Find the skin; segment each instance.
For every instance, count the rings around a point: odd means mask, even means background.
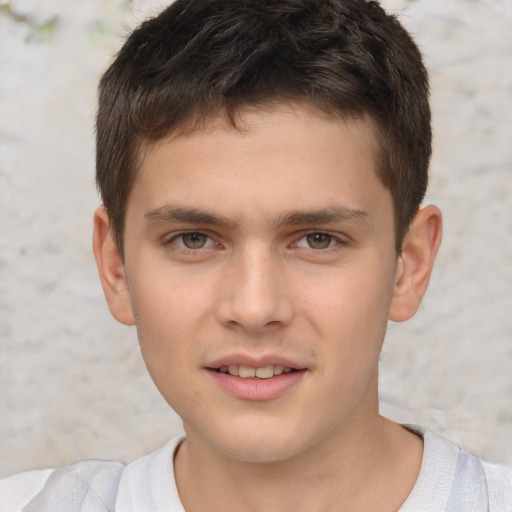
[[[307,107],[283,105],[265,111],[247,110],[241,113],[239,130],[231,127],[221,118],[213,119],[198,131],[166,139],[148,148],[127,206],[124,263],[111,236],[108,216],[102,207],[95,214],[94,247],[104,291],[113,316],[122,323],[136,325],[143,357],[158,390],[182,418],[187,436],[175,459],[176,482],[186,511],[247,510],[252,511],[351,510],[397,510],[412,489],[420,468],[423,444],[417,436],[378,415],[378,361],[388,319],[404,321],[415,313],[424,294],[441,236],[441,214],[432,205],[419,211],[406,236],[400,256],[394,249],[393,204],[391,195],[376,176],[375,137],[370,119],[342,121],[326,117]],[[207,369],[213,361],[232,356],[256,359],[283,357],[305,370],[294,385],[270,400],[243,400],[226,392]]]

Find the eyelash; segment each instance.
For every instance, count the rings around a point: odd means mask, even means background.
[[[331,249],[333,249],[340,245],[346,245],[346,241],[345,241],[338,236],[328,232],[320,231],[311,231],[304,234],[293,244],[296,248],[297,247],[303,248],[307,250],[312,250],[318,252],[325,252]],[[328,245],[325,247],[316,248],[310,246],[310,241],[306,241],[307,247],[298,244],[304,239],[308,240],[306,239],[312,235],[319,236],[328,238]]]
[[[220,244],[216,243],[212,236],[207,233],[201,231],[192,230],[188,231],[184,231],[174,234],[169,238],[163,241],[163,245],[168,247],[173,245],[177,250],[188,253],[195,253],[202,249],[210,247],[212,243],[218,245],[220,248]],[[206,237],[206,241],[205,243],[206,247],[204,246],[196,248],[192,248],[186,247],[183,242],[183,238],[187,235],[197,235],[195,234]],[[182,245],[178,245],[175,241],[182,239]]]
[[[210,234],[200,231],[189,230],[173,234],[173,236],[163,242],[163,246],[174,246],[175,249],[185,253],[196,253],[203,249],[207,249],[214,245],[221,247],[223,246],[215,241],[213,237]],[[326,231],[310,231],[304,233],[289,246],[317,252],[326,252],[335,248],[338,246],[345,246],[348,242],[339,236]],[[311,247],[307,241],[306,243],[308,247],[299,245],[301,241],[312,235],[317,235],[324,236],[329,238],[329,243],[327,247],[319,248]],[[182,239],[187,235],[197,235],[195,234],[206,237],[205,245],[195,248],[186,247]],[[176,241],[181,239],[182,245],[177,244]]]

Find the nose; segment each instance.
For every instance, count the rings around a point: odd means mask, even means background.
[[[252,334],[273,332],[287,325],[291,322],[294,313],[290,290],[286,285],[284,274],[283,264],[278,257],[274,257],[269,249],[255,248],[252,250],[248,249],[233,259],[227,267],[223,276],[217,307],[217,316],[220,323],[229,328],[244,330]]]

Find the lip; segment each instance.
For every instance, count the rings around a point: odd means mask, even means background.
[[[276,398],[299,383],[307,372],[307,367],[299,362],[275,355],[266,355],[257,357],[241,354],[223,356],[207,364],[205,369],[214,381],[218,385],[227,393],[239,399],[254,401],[264,401]],[[216,371],[221,367],[232,365],[238,366],[242,365],[254,368],[269,366],[281,366],[285,368],[294,368],[294,372],[279,375],[266,379],[251,378],[247,379]]]
[[[280,366],[292,368],[299,370],[307,369],[305,365],[297,361],[295,361],[275,355],[268,355],[257,357],[241,354],[231,355],[225,356],[210,362],[204,366],[208,369],[217,369],[223,366],[228,366],[233,365],[238,366],[242,365],[255,368],[272,365],[273,366]]]
[[[266,379],[251,378],[246,379],[228,374],[218,372],[210,368],[205,369],[215,382],[225,391],[235,397],[243,400],[260,401],[270,400],[281,395],[286,391],[300,382],[306,373],[306,369],[297,370],[287,374],[283,374]]]

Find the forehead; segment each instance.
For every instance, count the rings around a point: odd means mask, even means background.
[[[377,162],[378,148],[374,125],[368,118],[352,119],[341,119],[325,115],[312,108],[292,105],[281,105],[263,110],[247,109],[238,114],[235,127],[222,116],[212,118],[193,129],[173,135],[147,147],[132,192],[128,207],[128,214],[132,203],[148,212],[169,203],[215,211],[239,217],[282,215],[283,211],[316,210],[320,207],[336,208],[340,206],[355,210],[370,209],[379,197],[383,201],[391,200],[389,193],[377,177]]]

